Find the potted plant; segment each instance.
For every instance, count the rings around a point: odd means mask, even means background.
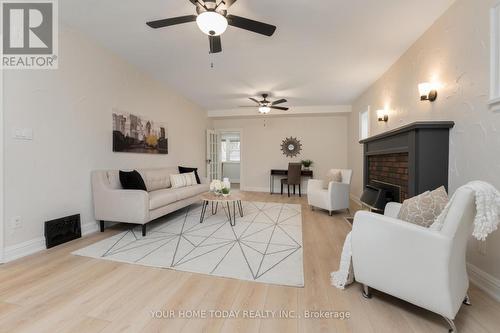
[[[313,161],[308,159],[306,160],[302,160],[301,162],[304,168],[304,170],[309,170],[309,168],[313,165]]]
[[[219,180],[213,180],[210,185],[210,191],[219,196],[224,194],[227,193],[225,196],[229,195],[230,189],[230,184],[229,187],[227,182],[223,182]]]

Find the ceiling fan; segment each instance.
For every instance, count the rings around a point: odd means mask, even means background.
[[[260,101],[254,98],[249,98],[249,99],[258,104],[258,109],[261,114],[267,114],[272,110],[270,109],[275,109],[284,111],[288,111],[289,109],[288,107],[276,106],[283,103],[285,103],[288,101],[285,99],[281,99],[274,101],[270,101],[268,100],[269,94],[263,93],[265,94],[262,94],[263,99],[261,100]],[[248,107],[250,106],[246,106],[244,107]]]
[[[210,53],[215,53],[222,52],[221,40],[220,35],[224,33],[228,25],[268,36],[272,36],[276,30],[276,26],[233,15],[228,14],[226,10],[238,0],[189,0],[196,8],[197,15],[189,15],[147,22],[146,24],[154,29],[196,21],[198,26],[202,32],[208,35],[209,39]]]

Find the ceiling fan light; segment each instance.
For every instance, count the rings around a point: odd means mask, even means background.
[[[207,11],[198,15],[196,21],[199,28],[202,32],[210,36],[218,36],[225,32],[226,28],[227,30],[228,23],[227,19],[222,15],[214,11]]]
[[[259,112],[262,114],[268,114],[271,110],[271,108],[267,106],[263,106],[259,107]]]

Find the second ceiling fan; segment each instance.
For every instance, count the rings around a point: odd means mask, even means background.
[[[262,94],[263,99],[260,101],[252,97],[248,99],[258,104],[258,109],[259,113],[263,114],[267,114],[273,109],[285,111],[288,111],[289,109],[288,107],[278,106],[276,105],[282,104],[287,102],[287,100],[285,99],[280,99],[275,101],[271,101],[267,99],[270,95],[266,93]],[[249,106],[242,106],[245,107],[251,107]]]
[[[215,53],[222,52],[221,38],[220,35],[224,33],[228,25],[250,31],[267,36],[272,36],[276,30],[276,26],[237,16],[228,14],[226,10],[238,0],[189,0],[196,8],[197,15],[189,15],[147,22],[147,25],[155,29],[180,24],[192,22],[196,21],[198,26],[203,33],[207,34],[209,39],[210,53]]]

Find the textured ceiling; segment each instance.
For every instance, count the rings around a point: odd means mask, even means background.
[[[64,0],[59,2],[63,22],[79,30],[208,110],[225,109],[252,104],[245,97],[269,90],[276,98],[287,97],[291,106],[348,104],[384,73],[425,30],[449,7],[453,0],[316,0],[239,0],[230,8],[230,13],[273,24],[278,27],[274,36],[267,37],[231,27],[222,36],[223,53],[209,56],[207,36],[202,34],[194,22],[153,31],[145,25],[145,21],[175,16],[194,14],[194,6],[187,0]]]

